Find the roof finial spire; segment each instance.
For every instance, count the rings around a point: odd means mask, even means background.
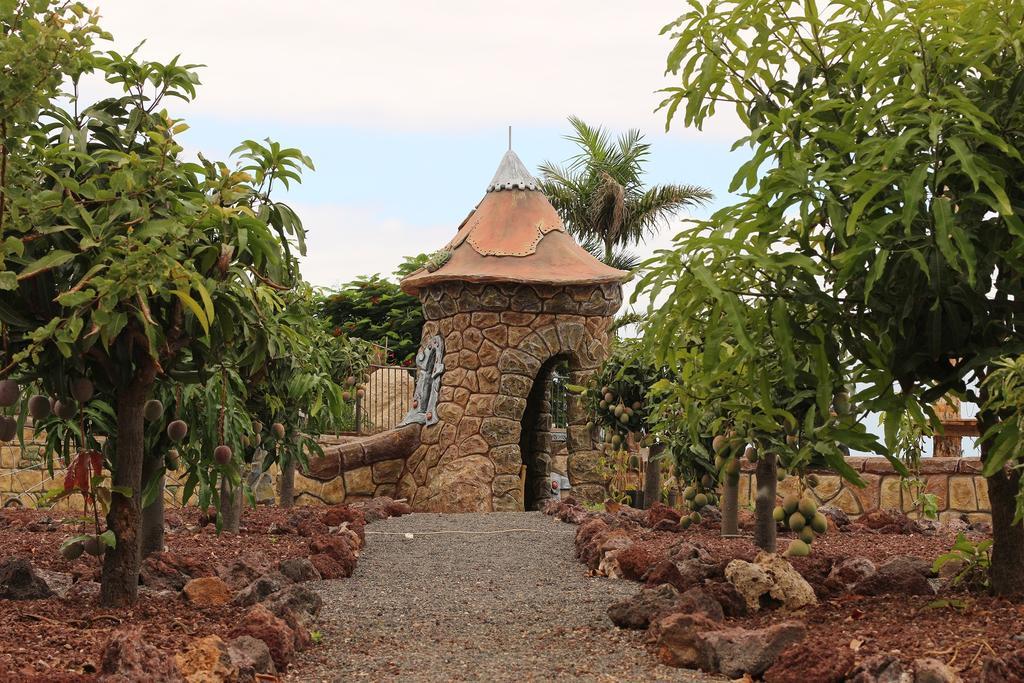
[[[508,127],[508,150],[511,151],[512,147],[512,127],[510,124]]]
[[[503,157],[496,172],[487,189],[488,192],[507,190],[526,190],[535,191],[540,190],[540,184],[530,173],[514,151],[510,148]]]

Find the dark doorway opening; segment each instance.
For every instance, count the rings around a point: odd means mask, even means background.
[[[563,359],[557,356],[550,359],[543,364],[537,374],[528,397],[521,424],[520,449],[522,462],[526,469],[524,485],[524,510],[539,510],[552,495],[550,479],[552,452],[552,428],[553,424],[552,403],[553,375]],[[564,390],[560,383],[557,389]]]

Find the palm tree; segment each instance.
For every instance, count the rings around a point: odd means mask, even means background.
[[[702,205],[713,197],[709,189],[694,185],[662,185],[645,187],[642,181],[643,168],[651,148],[638,130],[631,129],[614,141],[603,128],[590,126],[577,117],[569,117],[574,132],[566,138],[576,144],[581,151],[562,166],[547,161],[539,166],[544,190],[569,231],[590,251],[607,264],[627,270],[634,269],[640,260],[627,249],[639,244],[659,229],[674,213],[686,207]]]

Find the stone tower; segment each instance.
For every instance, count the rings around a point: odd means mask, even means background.
[[[570,384],[583,384],[607,355],[610,320],[621,304],[621,285],[626,273],[603,264],[574,242],[539,186],[513,151],[507,151],[481,202],[460,226],[454,238],[432,258],[428,267],[412,273],[401,282],[403,290],[420,298],[426,319],[417,360],[418,372],[414,404],[404,423],[421,425],[418,442],[405,461],[396,492],[420,511],[505,511],[537,508],[550,493],[547,486],[551,453],[549,379],[556,365],[568,366]],[[568,475],[578,496],[603,499],[606,484],[598,464],[599,456],[586,429],[587,417],[579,401],[571,397],[568,406]]]

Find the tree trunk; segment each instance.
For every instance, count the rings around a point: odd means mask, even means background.
[[[776,504],[777,476],[777,469],[776,454],[763,452],[757,463],[756,470],[755,525],[754,536],[755,545],[768,552],[776,552],[777,523],[772,515]]]
[[[722,537],[736,536],[739,534],[738,523],[738,505],[739,475],[734,475],[726,474],[723,486],[723,496],[721,530]]]
[[[1013,524],[1020,484],[1020,472],[1016,470],[1008,471],[1004,469],[987,478],[988,490],[991,508],[993,539],[990,573],[990,585],[992,592],[998,595],[1013,595],[1024,594],[1024,526]],[[979,429],[982,434],[999,419],[989,411],[978,414]],[[992,440],[981,441],[981,463],[987,462],[992,446]],[[982,404],[988,397],[983,396]]]
[[[665,445],[661,443],[654,443],[649,449],[644,485],[644,507],[648,509],[652,507],[655,502],[659,502],[661,498],[661,455],[664,450]]]
[[[117,424],[117,440],[112,477],[112,486],[130,489],[130,495],[113,493],[106,527],[113,531],[116,539],[116,546],[106,550],[101,577],[100,603],[107,608],[132,605],[137,598],[140,563],[141,497],[142,471],[144,456],[144,429],[143,406],[153,380],[139,377],[118,388],[116,400]]]
[[[991,590],[998,595],[1024,595],[1024,528],[1019,524],[1013,524],[1016,507],[1016,498],[1020,489],[1020,473],[1015,471],[1011,473],[998,472],[991,477],[987,478],[992,517],[993,541],[990,574]]]
[[[142,559],[154,552],[161,552],[164,548],[164,489],[163,458],[150,454],[145,460],[142,471],[142,487],[145,488],[152,476],[159,476],[159,481],[157,485],[157,493],[153,501],[142,510],[142,517],[140,555]],[[155,474],[159,471],[159,475]]]
[[[222,520],[222,531],[230,533],[239,533],[243,498],[244,498],[241,481],[237,486],[232,486],[225,476],[221,478],[219,509]]]
[[[296,468],[294,458],[289,458],[287,462],[281,469],[278,482],[279,504],[281,508],[291,508],[294,504],[294,481]]]

